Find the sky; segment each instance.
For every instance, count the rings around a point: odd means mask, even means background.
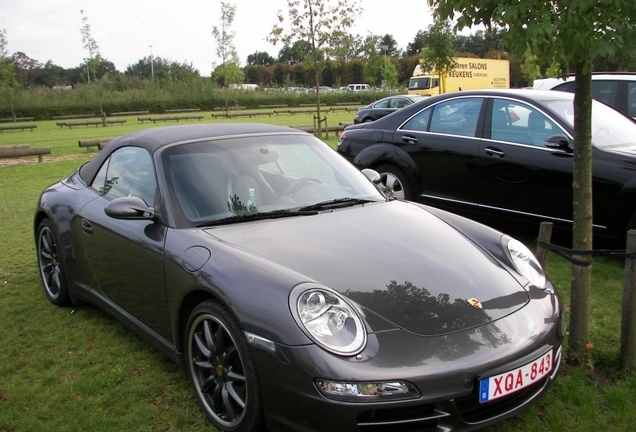
[[[216,55],[216,44],[211,32],[214,25],[220,28],[220,0],[0,0],[0,29],[6,30],[9,55],[19,51],[44,64],[50,60],[55,64],[64,68],[72,68],[81,64],[89,53],[83,47],[80,31],[82,24],[82,9],[90,24],[92,38],[97,42],[101,56],[114,64],[120,72],[141,59],[152,55],[171,61],[191,64],[204,76],[210,76],[213,62],[220,63]],[[350,31],[353,35],[392,34],[400,49],[405,49],[419,30],[425,30],[434,20],[425,0],[360,0],[363,10],[362,15],[355,20],[356,24]],[[258,51],[264,51],[276,58],[282,46],[269,44],[265,39],[276,22],[278,9],[286,13],[287,0],[226,0],[236,6],[236,15],[232,28],[236,34],[234,40],[242,67],[246,62],[247,56]]]

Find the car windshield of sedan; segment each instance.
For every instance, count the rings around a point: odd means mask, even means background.
[[[309,135],[290,134],[218,139],[170,146],[162,152],[161,161],[172,208],[179,223],[189,226],[193,226],[221,221],[234,220],[259,215],[292,213],[320,203],[357,203],[371,201],[384,201],[385,199],[367,178],[324,143]]]
[[[636,122],[633,121],[617,112],[616,110],[600,102],[593,100],[592,109],[592,142],[597,148],[616,149],[623,147],[636,147]],[[546,105],[558,115],[559,117],[573,128],[574,120],[574,113],[573,102],[570,100],[560,100],[556,101],[547,101]]]

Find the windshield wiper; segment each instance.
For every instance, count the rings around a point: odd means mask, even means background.
[[[373,200],[364,199],[352,198],[340,198],[326,201],[300,208],[299,211],[326,210],[337,208],[347,207],[352,206],[374,202],[377,202]]]
[[[220,219],[203,222],[196,225],[198,227],[206,227],[230,224],[240,222],[268,219],[282,218],[286,217],[305,216],[314,215],[318,214],[318,211],[307,211],[303,209],[291,211],[289,210],[278,210],[267,212],[261,212],[249,213],[242,215],[235,215]]]

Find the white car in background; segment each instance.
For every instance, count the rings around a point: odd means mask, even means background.
[[[592,76],[592,97],[636,119],[636,73],[626,72],[615,73],[607,72],[595,73]],[[574,93],[575,76],[571,75],[565,80],[558,78],[550,78],[534,80],[533,89],[544,90],[554,90]]]

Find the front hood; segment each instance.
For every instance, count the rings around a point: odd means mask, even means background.
[[[406,330],[419,335],[437,335],[446,334],[478,326],[509,314],[525,305],[529,298],[523,287],[493,258],[449,225],[417,205],[398,201],[391,201],[343,209],[317,215],[237,224],[206,229],[207,234],[281,264],[341,293],[356,302],[369,312],[375,313]],[[467,301],[474,298],[483,304],[483,311],[472,307]]]

